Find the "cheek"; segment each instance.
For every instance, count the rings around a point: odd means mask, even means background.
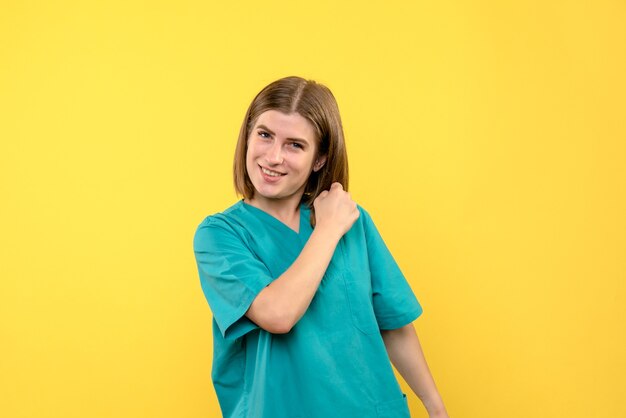
[[[253,161],[255,157],[255,151],[256,153],[255,147],[251,144],[249,144],[248,148],[247,146],[246,156],[246,160],[249,161]]]
[[[248,142],[247,153],[247,159],[254,159],[258,157],[259,155],[263,153],[263,144],[260,144],[256,141],[251,140]]]
[[[305,165],[306,169],[310,172],[312,172],[315,166],[315,158],[312,158],[308,159]]]
[[[250,174],[254,172],[255,162],[253,155],[250,151],[250,149],[248,149],[245,162],[247,172]]]

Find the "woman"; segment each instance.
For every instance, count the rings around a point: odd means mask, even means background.
[[[368,213],[353,201],[348,193],[348,166],[342,126],[337,104],[329,89],[318,83],[297,77],[287,77],[271,83],[256,96],[246,113],[239,135],[234,164],[235,189],[244,198],[223,212],[208,217],[199,225],[194,238],[194,249],[203,291],[213,313],[214,352],[212,378],[223,416],[227,418],[409,417],[407,401],[394,375],[390,360],[424,404],[431,417],[447,417],[447,413],[430,374],[412,323],[421,313],[422,309],[384,243]]]

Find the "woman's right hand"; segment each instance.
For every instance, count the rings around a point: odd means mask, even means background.
[[[330,232],[339,234],[339,239],[349,230],[360,215],[356,202],[353,201],[349,193],[345,191],[340,183],[336,182],[331,185],[329,190],[321,192],[314,201],[316,228],[326,229]]]

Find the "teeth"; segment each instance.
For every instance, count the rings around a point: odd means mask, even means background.
[[[262,171],[266,174],[273,177],[278,177],[282,175],[283,174],[279,173],[265,169],[266,168],[261,167]]]

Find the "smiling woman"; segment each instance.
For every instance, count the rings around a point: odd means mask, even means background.
[[[431,417],[447,417],[447,413],[428,369],[412,322],[423,313],[420,305],[377,230],[369,214],[351,198],[348,192],[348,166],[342,126],[336,101],[328,88],[316,82],[296,77],[287,77],[270,84],[257,95],[247,111],[239,134],[234,163],[234,184],[242,199],[222,212],[207,217],[200,223],[194,238],[194,250],[203,291],[213,314],[214,352],[212,378],[224,417],[293,418],[316,417],[409,418],[407,401],[393,372],[390,359],[427,408]]]
[[[306,119],[297,113],[285,114],[275,110],[268,110],[261,114],[257,120],[247,143],[246,170],[256,192],[247,202],[271,212],[273,207],[282,206],[289,200],[299,203],[308,179],[312,173],[319,171],[325,162],[325,156],[318,154],[318,143],[317,136],[313,127]]]
[[[302,201],[312,210],[311,221],[315,224],[313,201],[323,190],[328,190],[333,182],[339,182],[347,192],[348,188],[348,162],[341,119],[336,101],[331,91],[327,87],[313,81],[308,81],[298,77],[286,77],[270,84],[258,93],[245,114],[238,138],[234,162],[234,179],[236,191],[250,201],[255,192],[255,186],[252,182],[252,173],[262,168],[250,168],[248,158],[248,147],[257,136],[276,140],[276,130],[281,127],[285,130],[295,130],[279,132],[284,140],[288,140],[289,147],[302,146],[303,151],[308,151],[308,155],[315,155],[315,163],[305,183]],[[276,127],[266,125],[276,123]],[[319,169],[326,164],[323,171]],[[278,170],[275,163],[273,169]]]

